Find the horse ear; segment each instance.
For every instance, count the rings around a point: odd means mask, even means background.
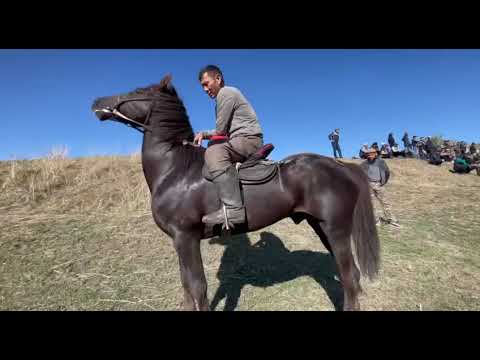
[[[171,73],[169,73],[160,81],[159,88],[164,91],[171,94],[172,95],[177,95],[176,91],[171,82],[172,78],[172,77]]]
[[[160,81],[159,86],[161,88],[166,88],[170,85],[172,78],[172,76],[169,72],[168,74],[164,76],[164,78]]]

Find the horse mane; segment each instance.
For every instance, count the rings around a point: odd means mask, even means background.
[[[164,93],[168,94],[177,98],[179,102],[183,105],[183,101],[179,97],[177,92],[171,82],[172,78],[172,74],[168,74],[157,84],[152,84],[146,87],[140,87],[134,90],[134,94],[151,95],[155,96],[160,93]]]
[[[160,83],[141,88],[137,88],[134,92],[134,94],[151,96],[155,99],[151,109],[150,122],[156,137],[163,141],[171,143],[172,147],[180,154],[184,164],[185,170],[191,168],[193,164],[198,164],[203,166],[204,160],[204,149],[201,147],[196,147],[189,145],[183,145],[182,140],[193,141],[194,135],[185,106],[171,82],[172,76],[169,74],[160,81]]]
[[[138,95],[145,95],[152,98],[152,102],[150,117],[150,123],[154,131],[156,137],[165,142],[180,142],[184,140],[192,141],[194,136],[193,132],[186,109],[182,100],[178,95],[177,91],[171,83],[171,75],[167,75],[158,84],[154,84],[147,87],[138,88],[132,93]]]

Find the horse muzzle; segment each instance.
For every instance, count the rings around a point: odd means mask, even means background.
[[[94,112],[96,116],[100,121],[104,121],[112,118],[114,115],[111,109],[95,109]]]

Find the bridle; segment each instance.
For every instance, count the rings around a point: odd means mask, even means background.
[[[153,132],[152,128],[149,124],[152,111],[153,104],[156,99],[149,97],[143,97],[139,98],[126,99],[119,101],[115,104],[113,108],[108,107],[99,110],[95,110],[95,112],[100,111],[104,112],[108,112],[118,118],[109,119],[112,121],[118,122],[128,126],[144,134],[146,131]],[[132,101],[151,101],[151,104],[147,113],[146,118],[144,123],[140,123],[128,117],[120,112],[118,108],[125,103]],[[193,142],[183,139],[176,141],[184,145],[191,145],[197,147],[201,145],[195,145]],[[117,119],[119,118],[124,120]]]
[[[95,110],[95,112],[100,111],[104,112],[108,112],[118,118],[124,119],[125,121],[118,119],[114,118],[110,120],[122,123],[144,134],[147,130],[148,131],[152,132],[152,128],[148,125],[150,120],[152,106],[154,99],[152,98],[142,97],[144,98],[137,98],[127,99],[120,101],[115,104],[113,108],[108,107],[100,110]],[[151,101],[152,103],[150,106],[144,123],[140,123],[132,119],[121,113],[118,109],[120,106],[131,101]]]

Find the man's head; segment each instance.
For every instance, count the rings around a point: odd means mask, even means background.
[[[338,128],[334,130],[336,131],[334,132],[339,133],[340,130]]]
[[[199,80],[201,85],[203,89],[211,98],[215,98],[220,90],[224,85],[224,80],[223,75],[221,71],[217,66],[213,65],[208,65],[200,70],[199,75]]]
[[[366,151],[367,160],[371,161],[375,160],[375,159],[377,156],[377,151],[374,149],[372,148]]]

